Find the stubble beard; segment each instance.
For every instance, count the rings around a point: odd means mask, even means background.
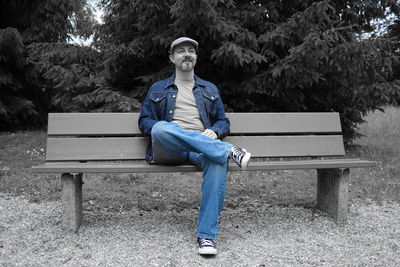
[[[189,72],[193,70],[195,65],[195,59],[190,57],[185,57],[180,65],[180,67],[181,71],[185,72]]]
[[[183,62],[181,65],[181,71],[185,72],[189,72],[193,70],[194,69],[194,65],[192,61],[190,64]]]

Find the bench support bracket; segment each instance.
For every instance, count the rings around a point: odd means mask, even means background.
[[[332,216],[338,224],[346,223],[347,219],[348,209],[348,195],[349,173],[349,169],[318,169],[317,172],[318,177],[317,192],[317,208],[318,208]]]
[[[62,221],[63,227],[67,230],[71,230],[74,232],[78,232],[80,225],[82,217],[82,173],[76,174],[65,173],[61,175],[61,196],[63,212],[62,215]]]

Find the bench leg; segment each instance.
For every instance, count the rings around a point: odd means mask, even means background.
[[[61,195],[62,205],[63,210],[62,217],[62,221],[63,227],[67,230],[71,230],[78,233],[82,217],[82,173],[74,174],[65,173],[61,175],[62,193],[61,191]]]
[[[332,216],[337,223],[341,224],[347,222],[348,206],[348,193],[349,173],[349,169],[318,169],[317,172],[318,177],[317,190],[317,207]]]

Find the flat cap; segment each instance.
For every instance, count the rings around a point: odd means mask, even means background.
[[[179,38],[178,38],[171,43],[170,50],[169,52],[172,54],[173,50],[177,45],[187,42],[193,44],[197,52],[198,46],[198,42],[188,37],[181,37]]]

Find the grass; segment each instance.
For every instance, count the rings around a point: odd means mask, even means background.
[[[189,174],[178,173],[173,175],[167,174],[112,174],[84,175],[84,205],[87,210],[96,209],[108,211],[122,211],[131,210],[135,206],[144,211],[155,210],[173,210],[196,209],[200,198],[201,173]],[[367,123],[360,125],[360,132],[365,135],[352,146],[348,148],[348,154],[355,157],[378,161],[378,168],[352,169],[350,180],[350,201],[376,202],[391,201],[400,202],[400,157],[398,153],[400,149],[400,108],[386,107],[385,113],[377,112],[369,114],[366,118]],[[0,191],[17,195],[26,195],[33,202],[58,199],[60,191],[59,175],[54,174],[35,174],[30,172],[30,167],[44,162],[46,134],[43,130],[31,132],[0,133]],[[226,202],[226,208],[233,209],[251,206],[255,207],[263,205],[302,206],[309,206],[314,203],[316,192],[316,171],[271,171],[269,172],[230,172]]]
[[[370,169],[360,169],[354,172],[355,176],[352,180],[356,198],[369,198],[378,202],[389,200],[400,201],[400,157],[399,153],[400,149],[400,109],[393,107],[387,107],[384,112],[375,112],[368,115],[366,119],[367,123],[360,125],[360,132],[365,136],[358,140],[350,152],[362,158],[374,160],[378,162],[378,167]]]
[[[18,195],[25,194],[31,197],[38,196],[42,198],[46,196],[49,197],[53,196],[57,186],[57,181],[50,176],[43,176],[33,175],[30,171],[31,167],[42,163],[45,159],[45,151],[46,133],[41,131],[37,131],[33,132],[0,133],[0,191],[11,193]]]

